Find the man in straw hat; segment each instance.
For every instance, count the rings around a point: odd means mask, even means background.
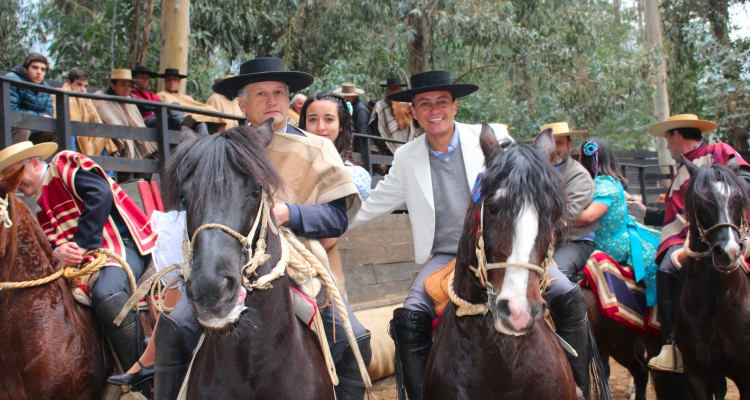
[[[244,118],[245,115],[240,108],[236,96],[228,97],[219,93],[213,93],[207,100],[206,104],[213,107],[222,113],[240,116]],[[225,130],[227,130],[239,126],[239,121],[232,119],[221,119],[225,124]],[[224,79],[233,77],[235,75],[227,74],[222,77],[215,80],[214,84]]]
[[[424,373],[432,345],[432,321],[436,319],[435,305],[424,289],[424,280],[455,258],[466,212],[471,202],[471,190],[479,173],[484,169],[484,156],[478,139],[479,131],[454,120],[458,109],[458,98],[468,95],[478,90],[478,86],[471,84],[453,84],[450,73],[443,71],[429,71],[413,75],[410,79],[412,89],[390,94],[387,99],[400,102],[410,102],[412,114],[426,133],[399,148],[395,153],[393,165],[385,178],[376,186],[351,225],[357,227],[389,213],[405,203],[409,212],[415,247],[415,261],[423,266],[409,289],[403,308],[395,309],[389,329],[397,348],[397,376],[400,399],[405,390],[411,400],[422,399]],[[554,293],[565,293],[574,287],[561,272],[552,266],[549,277],[557,279],[548,290]],[[574,348],[588,360],[588,348],[579,348],[574,341]],[[565,318],[558,324],[559,315],[554,315],[557,329],[569,329],[564,325]],[[498,139],[506,139],[505,130],[494,132]],[[578,304],[570,304],[568,310]]]
[[[671,260],[672,253],[684,245],[688,230],[684,196],[691,177],[682,159],[687,159],[697,166],[716,164],[726,165],[730,163],[738,165],[740,175],[746,182],[750,182],[748,163],[729,145],[724,143],[705,144],[702,136],[715,130],[717,126],[714,122],[701,120],[696,115],[684,114],[670,117],[665,121],[654,124],[649,129],[649,133],[657,137],[664,137],[667,142],[667,147],[673,159],[679,162],[678,170],[667,192],[666,199],[666,209],[648,208],[639,202],[629,201],[628,206],[629,213],[637,218],[643,218],[646,225],[663,226],[656,258],[659,268],[656,274],[657,294],[662,334],[663,347],[659,355],[649,361],[649,367],[656,370],[683,373],[683,366],[679,350],[674,344],[674,303],[679,272]]]
[[[43,143],[36,145],[26,141],[11,146],[0,151],[0,173],[6,176],[13,173],[24,174],[19,189],[25,196],[35,196],[40,210],[36,215],[42,229],[57,255],[69,266],[83,264],[91,260],[86,251],[102,248],[110,250],[127,261],[137,281],[142,274],[155,244],[156,234],[152,232],[149,219],[116,183],[109,178],[100,166],[83,154],[70,151],[63,151],[54,156],[48,165],[45,161],[58,149],[56,143]],[[87,290],[91,298],[75,295],[79,301],[89,301],[95,315],[103,326],[109,342],[120,364],[124,366],[133,364],[141,354],[144,336],[136,310],[131,310],[119,326],[113,322],[125,305],[131,294],[131,287],[126,273],[115,260],[109,259],[98,275],[77,289]],[[86,293],[81,290],[75,290],[79,294]]]
[[[559,271],[568,278],[551,286],[544,295],[557,328],[556,333],[576,349],[578,358],[566,353],[570,362],[577,385],[583,390],[585,397],[589,398],[589,368],[600,356],[590,353],[590,342],[595,339],[589,335],[589,325],[586,314],[586,305],[582,290],[578,284],[577,276],[594,250],[595,231],[599,226],[599,222],[581,223],[577,221],[583,212],[592,202],[595,192],[595,185],[590,175],[583,166],[571,157],[574,143],[572,137],[589,133],[585,130],[571,130],[567,122],[557,122],[541,126],[540,132],[551,128],[556,148],[555,157],[552,161],[553,166],[560,172],[568,201],[568,213],[573,225],[569,233],[569,241],[562,241],[562,233],[558,231],[554,236],[559,239],[553,257]]]
[[[340,236],[346,231],[349,219],[354,217],[361,205],[361,199],[332,142],[306,133],[288,124],[287,119],[290,106],[289,93],[301,90],[311,85],[315,79],[307,73],[286,70],[282,59],[268,57],[254,59],[241,64],[239,76],[227,78],[214,84],[213,91],[228,97],[236,97],[250,124],[256,128],[271,122],[276,133],[266,149],[266,153],[282,178],[286,189],[277,194],[273,211],[276,223],[288,227],[298,235],[307,238],[311,249],[327,265],[325,252],[316,239]],[[197,345],[200,327],[186,296],[182,296],[174,311],[168,316],[161,314],[156,340],[155,398],[172,399],[176,396],[186,371],[192,349]],[[340,382],[335,391],[338,399],[363,399],[366,391],[352,352],[347,342],[340,317],[336,315],[340,310],[328,307],[321,311],[327,337]],[[359,322],[345,301],[347,310],[360,351],[367,365],[370,360],[370,334]],[[181,348],[173,338],[183,337],[187,348]],[[182,360],[170,359],[164,354],[183,354]],[[165,369],[177,370],[181,367],[180,373],[158,372]]]
[[[364,90],[357,88],[355,84],[350,82],[346,82],[341,85],[341,87],[333,90],[334,92],[339,94],[343,97],[345,101],[351,104],[351,112],[354,125],[354,133],[367,134],[368,132],[368,125],[370,118],[370,113],[365,105],[360,102],[359,97],[364,94]],[[354,138],[353,152],[361,152],[370,149],[364,149],[365,144],[365,140],[361,138]]]
[[[417,130],[409,109],[408,104],[385,98],[376,102],[369,120],[370,133],[375,136],[380,136],[386,138],[409,141],[416,136]],[[386,82],[379,85],[385,88],[387,96],[401,91],[407,84],[402,84],[400,78],[388,78]],[[393,153],[402,145],[399,143],[386,142],[385,145],[390,152]]]

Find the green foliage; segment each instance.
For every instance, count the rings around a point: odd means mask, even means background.
[[[34,26],[32,10],[35,8],[30,6],[21,0],[2,0],[0,3],[0,70],[4,70],[8,71],[17,65],[21,64],[28,53],[34,39],[38,33]]]

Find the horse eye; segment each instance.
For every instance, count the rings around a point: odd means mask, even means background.
[[[257,186],[256,186],[253,192],[254,197],[255,196],[259,196],[262,192],[262,191],[261,187]]]
[[[500,207],[498,203],[492,202],[487,204],[487,209],[489,213],[494,214],[498,214],[500,210]]]

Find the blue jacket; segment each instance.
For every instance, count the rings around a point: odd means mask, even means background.
[[[40,116],[45,115],[54,116],[54,111],[51,95],[48,93],[35,91],[35,90],[17,87],[11,84],[10,89],[10,106],[13,111],[26,113]],[[30,80],[24,72],[22,66],[16,66],[5,77],[16,80],[30,82]],[[44,80],[41,85],[49,86]]]

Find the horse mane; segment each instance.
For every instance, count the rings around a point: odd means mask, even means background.
[[[503,203],[504,207],[500,208],[495,229],[503,229],[512,232],[515,226],[516,219],[525,205],[533,207],[538,217],[540,235],[554,232],[557,227],[563,234],[563,238],[555,238],[558,242],[567,239],[570,224],[567,208],[567,197],[561,177],[550,164],[544,155],[537,149],[529,145],[523,145],[512,144],[506,146],[503,152],[487,161],[486,169],[481,185],[483,199],[494,195],[500,189],[504,189],[505,193]],[[550,192],[550,188],[557,188],[557,190]],[[562,221],[566,222],[563,226]]]
[[[192,178],[198,193],[192,193],[190,206],[193,211],[200,213],[214,206],[214,199],[231,196],[242,177],[251,177],[267,193],[272,196],[282,185],[280,177],[266,156],[265,145],[252,127],[238,127],[213,135],[192,139],[177,146],[162,178],[162,194],[165,207],[170,210],[182,210],[182,184]]]
[[[698,210],[711,209],[718,207],[716,192],[714,183],[724,184],[733,189],[733,194],[729,201],[729,206],[735,206],[740,205],[744,211],[750,210],[750,198],[748,198],[748,193],[741,179],[730,169],[721,165],[715,164],[701,167],[695,170],[691,175],[685,197],[685,206],[687,211],[692,211],[692,214],[696,214]]]

